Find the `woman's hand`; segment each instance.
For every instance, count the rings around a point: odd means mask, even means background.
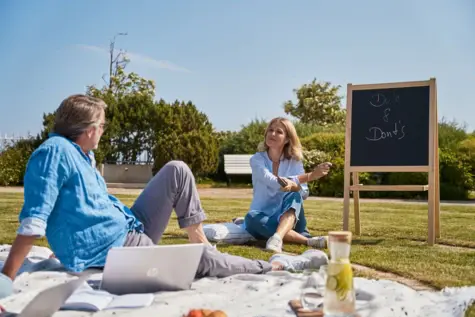
[[[327,175],[332,165],[330,162],[326,162],[318,165],[310,174],[310,180],[312,181],[318,179]]]
[[[301,187],[296,183],[290,179],[285,178],[287,179],[279,178],[284,181],[281,183],[282,187],[281,186],[281,191],[288,192],[296,192],[300,191]],[[285,181],[285,186],[284,184]]]

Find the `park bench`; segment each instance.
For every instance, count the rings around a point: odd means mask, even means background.
[[[229,187],[231,180],[230,175],[248,175],[252,174],[250,163],[250,159],[252,156],[252,154],[225,154],[224,157],[224,170],[227,177],[227,183]]]

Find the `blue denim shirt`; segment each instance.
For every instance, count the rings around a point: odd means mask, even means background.
[[[252,171],[253,197],[250,208],[250,213],[262,212],[269,216],[273,215],[276,212],[281,211],[284,201],[284,197],[287,193],[280,190],[281,186],[278,182],[276,177],[272,172],[272,161],[266,152],[257,152],[250,158],[250,164]],[[298,161],[294,159],[286,159],[282,158],[279,165],[278,172],[279,176],[289,178],[301,186],[300,194],[304,200],[310,195],[307,183],[299,184],[298,176],[305,173],[302,161]]]
[[[32,154],[27,165],[24,181],[24,204],[19,217],[21,224],[17,234],[41,236],[45,235],[53,252],[66,269],[75,272],[80,272],[89,267],[100,267],[104,266],[108,250],[112,247],[122,246],[129,231],[135,230],[143,233],[143,226],[133,215],[130,209],[120,202],[116,197],[109,195],[103,178],[95,167],[93,154],[83,152],[77,144],[57,134],[50,134],[49,138],[38,148]]]

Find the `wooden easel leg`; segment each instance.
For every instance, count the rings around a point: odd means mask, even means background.
[[[436,237],[435,236],[435,200],[436,189],[435,186],[435,175],[434,171],[430,171],[429,174],[429,179],[428,202],[428,244],[431,246],[435,244]]]
[[[360,193],[359,195],[359,190],[354,190],[353,193],[354,208],[355,228],[355,232],[356,236],[361,234],[360,219],[360,203],[359,199]],[[353,172],[353,185],[358,185],[359,183],[359,173],[357,172]]]
[[[435,211],[435,236],[437,239],[441,237],[440,228],[440,193],[439,178],[439,174],[437,171],[436,176],[435,197],[434,209]]]
[[[343,214],[343,230],[348,231],[349,229],[349,225],[350,205],[350,177],[351,173],[345,169],[344,174],[344,193]]]
[[[432,246],[436,243],[437,228],[436,224],[439,212],[438,211],[439,206],[437,197],[439,192],[438,183],[439,166],[438,161],[438,131],[437,108],[437,99],[435,78],[431,78],[430,83],[430,96],[429,101],[430,105],[429,140],[429,165],[430,169],[428,175],[429,180],[428,207],[428,244]]]
[[[441,237],[440,230],[440,177],[439,154],[438,130],[437,101],[437,94],[435,98],[436,104],[436,118],[435,131],[436,131],[434,139],[435,145],[434,149],[435,159],[434,166],[435,164],[434,174],[435,172],[435,198],[434,196],[435,202],[434,206],[435,212],[435,235],[437,239]]]

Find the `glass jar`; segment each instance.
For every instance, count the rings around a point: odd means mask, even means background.
[[[308,311],[321,311],[323,304],[323,299],[326,277],[327,265],[322,265],[318,272],[314,270],[304,270],[303,274],[306,276],[306,281],[305,281],[301,291],[300,301],[301,301],[302,308]]]
[[[329,233],[329,240],[330,260],[328,264],[327,273],[323,304],[323,309],[325,317],[349,317],[355,315],[355,304],[356,300],[353,282],[353,270],[349,259],[352,239],[351,232],[347,231],[335,231]]]

